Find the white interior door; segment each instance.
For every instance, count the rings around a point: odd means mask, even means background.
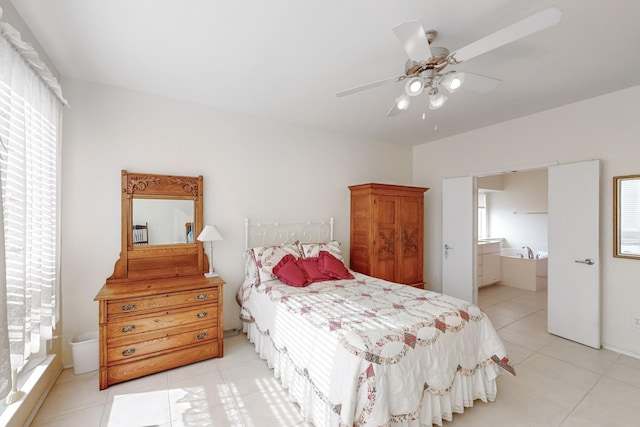
[[[443,261],[442,270],[442,292],[447,295],[453,296],[470,302],[477,303],[476,265],[476,255],[477,241],[475,232],[476,228],[476,217],[475,176],[443,179],[442,245],[442,257]]]
[[[548,167],[548,207],[549,211],[548,238],[549,257],[548,262],[548,332],[595,348],[601,347],[600,334],[601,325],[600,312],[599,199],[600,172],[599,160],[589,161]]]

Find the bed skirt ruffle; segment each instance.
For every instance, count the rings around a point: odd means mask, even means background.
[[[409,414],[390,414],[388,426],[395,427],[417,427],[434,424],[442,426],[443,420],[452,421],[453,413],[463,413],[465,408],[472,407],[475,400],[490,402],[495,400],[497,392],[496,378],[500,373],[500,369],[496,364],[490,363],[471,372],[457,371],[451,386],[444,390],[435,390],[425,387],[419,408]],[[274,376],[279,379],[284,389],[288,391],[289,398],[300,406],[301,414],[306,421],[313,422],[317,427],[346,425],[339,415],[339,407],[325,398],[314,385],[303,368],[296,366],[286,354],[286,349],[278,349],[274,346],[268,331],[261,331],[255,322],[243,322],[243,330],[261,358],[266,360],[268,367],[274,370]]]

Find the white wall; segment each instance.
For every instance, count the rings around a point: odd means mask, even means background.
[[[500,175],[503,183],[502,191],[491,192],[487,193],[487,210],[489,222],[489,235],[493,238],[504,238],[503,247],[511,247],[520,248],[527,245],[535,251],[548,251],[548,217],[546,213],[548,205],[547,200],[548,189],[547,169],[540,170],[528,171]]]
[[[204,223],[217,225],[225,240],[215,243],[214,267],[227,282],[224,292],[224,329],[240,326],[235,294],[243,278],[244,219],[289,221],[335,219],[335,237],[343,242],[343,249],[348,260],[349,218],[349,185],[371,182],[411,184],[411,148],[215,110],[205,106],[175,101],[73,79],[63,79],[64,92],[72,108],[64,113],[62,160],[62,302],[65,344],[78,332],[97,329],[98,317],[97,304],[92,300],[111,272],[120,250],[120,170],[125,169],[135,172],[204,176]],[[64,345],[64,363],[70,363],[69,345]]]
[[[426,203],[425,262],[426,275],[431,289],[441,290],[442,240],[441,236],[442,178],[468,175],[485,171],[510,170],[556,161],[563,163],[592,159],[601,159],[601,187],[600,220],[603,332],[603,344],[608,347],[640,355],[640,330],[631,326],[632,315],[640,315],[640,282],[640,261],[612,257],[612,176],[640,173],[640,86],[632,88],[448,138],[414,147],[414,184],[430,187],[430,196]]]

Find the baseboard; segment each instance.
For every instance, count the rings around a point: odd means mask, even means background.
[[[233,337],[238,335],[240,331],[240,328],[233,328],[235,329],[224,330],[223,337],[226,338]]]
[[[635,353],[631,352],[612,346],[603,344],[602,347],[605,349],[612,351],[631,357],[638,359],[640,359],[640,354]]]

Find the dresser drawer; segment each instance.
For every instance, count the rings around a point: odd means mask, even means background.
[[[217,287],[207,289],[156,295],[149,297],[143,297],[127,299],[112,300],[107,302],[107,318],[129,314],[134,314],[155,311],[178,306],[200,304],[205,304],[213,302],[217,302]]]
[[[172,351],[172,352],[135,361],[109,366],[106,370],[106,382],[105,386],[118,383],[132,379],[185,365],[191,363],[202,361],[213,357],[220,356],[218,342],[216,341],[210,341],[198,346]]]
[[[217,327],[205,327],[174,334],[171,329],[165,334],[151,334],[140,336],[141,341],[119,343],[115,342],[109,346],[107,353],[107,361],[109,364],[127,359],[139,359],[157,353],[165,352],[176,348],[180,348],[199,343],[217,340]]]
[[[147,316],[132,316],[107,322],[106,329],[107,342],[122,337],[129,336],[156,331],[166,328],[190,324],[201,324],[203,328],[217,325],[218,310],[218,306],[214,304],[208,304],[191,308],[185,308],[165,311],[158,313],[153,313]]]

